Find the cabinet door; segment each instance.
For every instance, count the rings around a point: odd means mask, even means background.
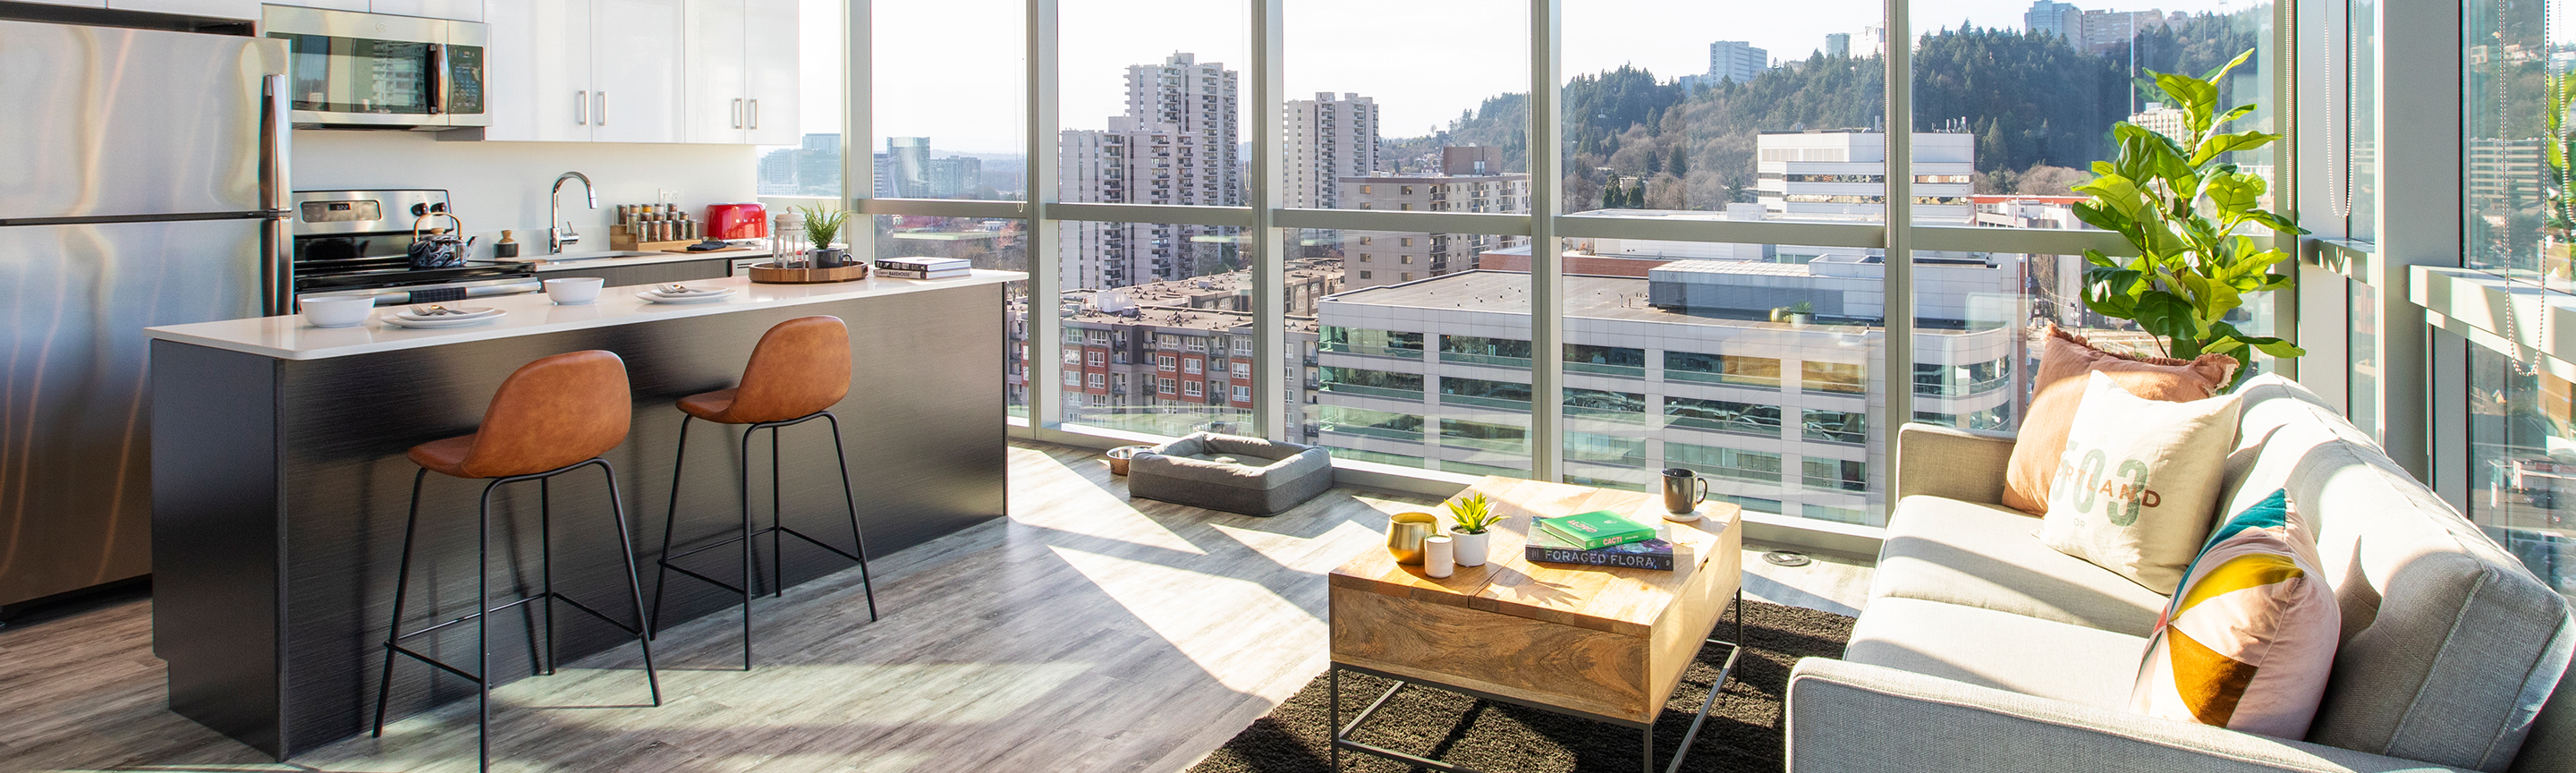
[[[749,97],[745,90],[745,0],[685,0],[687,14],[683,60],[686,82],[683,110],[687,143],[743,143]]]
[[[259,0],[110,0],[104,4],[106,8],[228,19],[260,19],[262,14]],[[97,7],[98,3],[77,3]]]
[[[748,105],[746,120],[747,142],[759,145],[796,145],[801,142],[800,99],[799,3],[795,0],[747,0],[746,10]]]
[[[488,28],[487,64],[490,125],[483,134],[486,140],[537,141],[591,141],[593,132],[591,0],[487,0],[485,17]]]
[[[378,13],[481,22],[485,20],[483,0],[372,0],[372,11]]]
[[[594,0],[592,140],[608,142],[680,142],[684,134],[680,118],[684,87],[681,51],[684,39],[684,0]]]

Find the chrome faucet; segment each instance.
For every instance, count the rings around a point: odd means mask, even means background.
[[[561,254],[565,247],[580,242],[580,237],[569,221],[564,220],[560,213],[560,194],[566,180],[579,180],[584,186],[588,208],[595,210],[598,206],[595,188],[586,176],[576,171],[567,171],[558,177],[553,183],[550,195],[550,227],[548,231],[548,248],[550,253]]]

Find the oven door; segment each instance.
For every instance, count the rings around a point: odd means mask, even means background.
[[[341,289],[297,294],[297,301],[319,297],[372,297],[376,306],[390,306],[417,303],[431,303],[541,292],[544,288],[540,279],[532,276],[520,276],[437,284],[359,289]]]
[[[484,26],[479,23],[272,5],[263,7],[266,35],[288,42],[290,120],[299,127],[384,128],[436,130],[490,124],[485,108]]]

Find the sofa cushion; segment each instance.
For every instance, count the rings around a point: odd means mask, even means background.
[[[2110,571],[2048,548],[2033,535],[2041,520],[2005,507],[1927,496],[1910,496],[1899,500],[1887,530],[1872,585],[1871,598],[1909,598],[1982,608],[2142,637],[2152,631],[2167,599]]]
[[[2103,373],[2090,374],[2084,400],[2070,429],[2041,530],[2041,540],[2051,547],[2116,572],[2160,594],[2171,594],[2208,536],[2215,515],[2226,459],[2234,442],[2238,403],[2231,395],[2184,402],[2151,400],[2131,395]]]
[[[2089,706],[2127,710],[2145,638],[1986,609],[1916,599],[1886,598],[1873,600],[1856,623],[1844,659]]]
[[[2237,361],[2224,355],[2205,355],[2189,361],[2128,355],[2102,351],[2081,337],[2051,326],[2042,353],[2041,362],[2033,376],[2033,396],[2025,412],[2008,468],[2001,503],[2032,514],[2044,514],[2048,507],[2047,500],[2068,432],[2085,392],[2088,372],[2104,372],[2132,394],[2154,400],[2187,401],[2207,398],[2225,384]]]
[[[2333,592],[2318,575],[2311,538],[2290,510],[2282,491],[2222,523],[2187,573],[2157,632],[2151,637],[2138,678],[2132,707],[2147,715],[2293,739],[2306,738],[2330,674],[2339,633],[2339,617]]]

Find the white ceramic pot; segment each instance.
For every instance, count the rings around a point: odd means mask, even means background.
[[[1488,550],[1491,532],[1475,533],[1452,532],[1455,548],[1455,560],[1459,566],[1482,566],[1488,561]]]

